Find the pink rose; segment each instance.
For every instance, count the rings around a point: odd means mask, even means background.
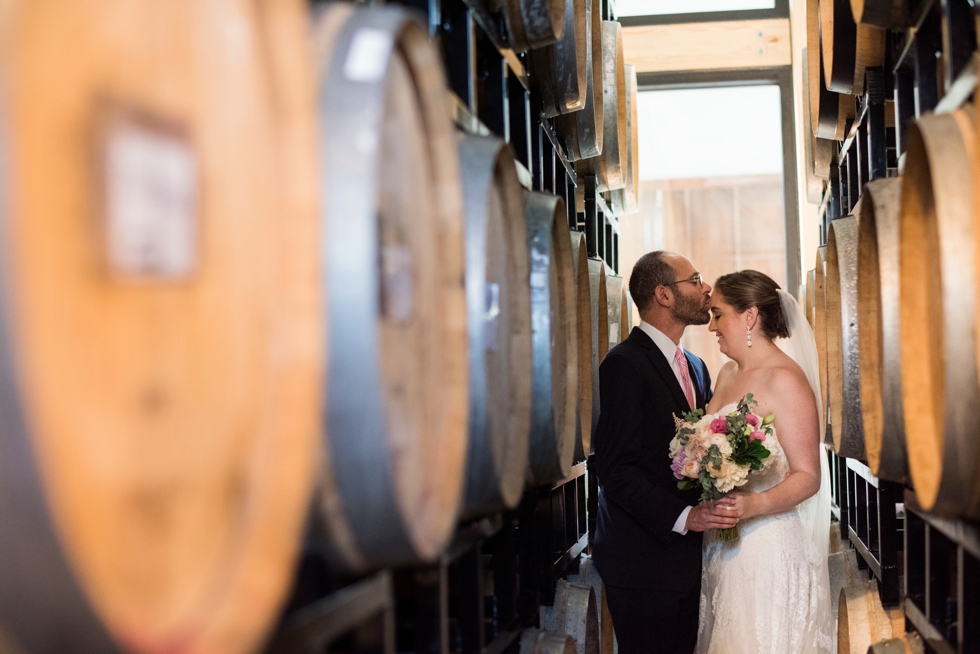
[[[754,441],[757,440],[763,442],[765,441],[765,433],[757,430],[753,432],[750,436],[750,441]]]
[[[760,421],[758,417],[754,414],[748,413],[746,416],[746,420],[747,424],[753,427],[753,428],[758,426]]]
[[[713,420],[710,424],[710,429],[712,433],[724,434],[728,431],[727,426],[727,422],[725,417],[718,417]]]

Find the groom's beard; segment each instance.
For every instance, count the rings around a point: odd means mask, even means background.
[[[671,309],[672,318],[676,321],[688,325],[702,325],[707,324],[710,320],[710,312],[704,301],[703,296],[691,297],[682,293],[675,295],[676,300]]]

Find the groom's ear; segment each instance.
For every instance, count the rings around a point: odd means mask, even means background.
[[[655,300],[662,306],[668,307],[672,305],[673,301],[673,296],[669,291],[667,286],[658,286],[655,290]]]

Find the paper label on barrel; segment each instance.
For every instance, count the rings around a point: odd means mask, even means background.
[[[141,280],[178,280],[190,276],[197,267],[199,231],[199,173],[197,161],[188,141],[181,136],[128,120],[119,120],[108,129],[105,147],[105,231],[107,263],[111,274],[120,278]]]
[[[548,273],[545,271],[536,271],[531,273],[530,278],[530,284],[532,288],[545,288],[548,283]]]
[[[407,247],[400,245],[384,245],[381,249],[381,314],[390,321],[397,323],[406,323],[411,319],[413,306],[412,295],[413,286],[411,265],[412,261],[411,254]]]
[[[608,338],[610,344],[617,344],[619,341],[619,323],[611,322],[609,325],[609,333]]]
[[[375,28],[360,28],[353,37],[344,65],[344,73],[348,80],[359,82],[374,82],[379,80],[385,75],[390,54],[394,44],[392,36],[389,32]]]
[[[485,329],[484,327],[485,350],[496,351],[498,348],[498,344],[497,335],[500,312],[500,288],[498,283],[487,283],[485,291],[486,295],[486,308],[484,316]]]

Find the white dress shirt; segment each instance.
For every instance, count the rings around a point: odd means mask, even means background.
[[[661,351],[668,362],[682,390],[690,391],[690,397],[696,397],[692,382],[685,390],[685,383],[681,375],[680,369],[675,359],[676,353],[679,343],[675,343],[672,339],[653,326],[641,320],[638,327],[649,336],[654,343]],[[687,532],[686,524],[688,516],[693,507],[688,506],[680,513],[672,530],[685,536]]]

